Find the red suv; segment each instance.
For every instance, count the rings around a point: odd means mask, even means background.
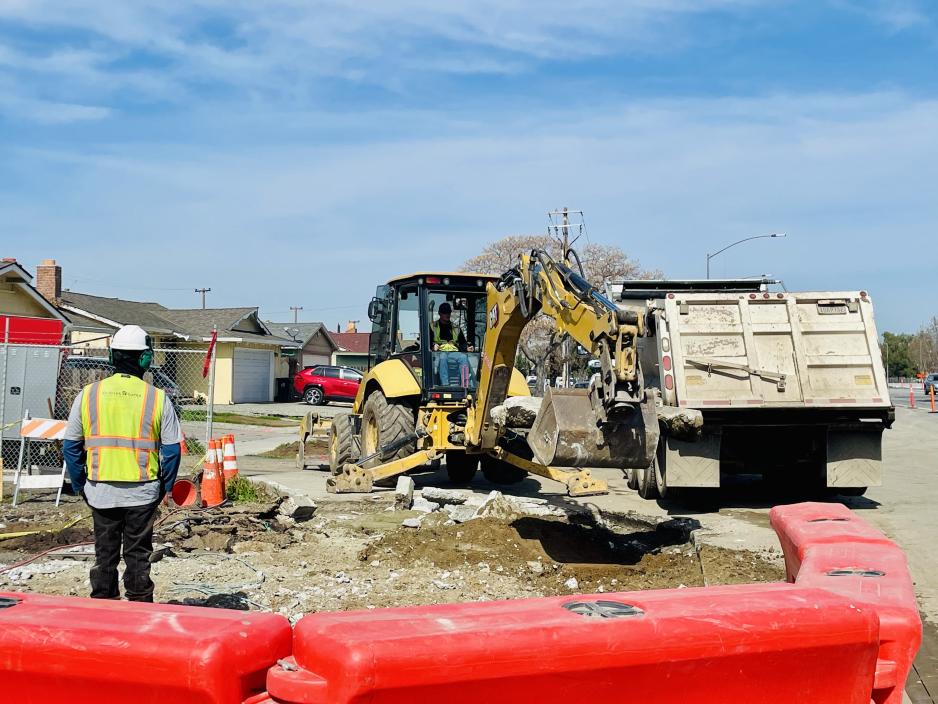
[[[318,365],[313,367],[309,367],[296,374],[293,380],[295,392],[302,397],[307,404],[314,405],[320,405],[329,401],[350,401],[354,400],[363,377],[362,373],[357,370],[345,367],[322,365]]]

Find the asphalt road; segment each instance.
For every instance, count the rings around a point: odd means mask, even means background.
[[[930,413],[931,409],[931,403],[930,396],[923,392],[921,384],[914,384],[912,387],[912,395],[914,399],[915,410],[921,412]],[[907,408],[911,408],[910,399],[909,386],[901,388],[890,388],[890,395],[892,402],[896,407]],[[938,409],[938,394],[936,394],[936,409]]]

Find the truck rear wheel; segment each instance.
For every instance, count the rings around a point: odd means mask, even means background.
[[[658,462],[654,461],[650,467],[641,469],[633,469],[637,477],[639,496],[650,501],[659,498],[657,483],[655,477],[656,473],[655,466]]]
[[[479,464],[479,455],[473,455],[458,451],[452,451],[446,453],[445,461],[446,465],[446,470],[449,480],[454,484],[461,485],[465,485],[471,482],[477,471]]]
[[[354,424],[351,415],[347,413],[334,416],[330,433],[330,469],[333,475],[338,475],[345,464],[357,462],[361,456],[360,437],[355,433]]]
[[[381,449],[414,433],[415,425],[415,416],[410,406],[396,401],[389,402],[381,391],[377,390],[371,393],[365,403],[362,416],[361,456],[368,456],[376,453]],[[407,457],[416,451],[415,440],[393,451],[373,458],[364,463],[366,468],[374,467],[387,462]]]

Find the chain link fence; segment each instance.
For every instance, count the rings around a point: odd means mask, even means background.
[[[67,419],[73,402],[85,386],[113,374],[114,370],[108,360],[108,350],[67,346],[0,344],[0,422],[2,445],[0,454],[7,479],[17,465],[21,445],[20,424],[26,414],[33,418]],[[143,379],[165,392],[167,401],[172,403],[182,424],[189,454],[199,454],[204,451],[205,441],[210,435],[213,410],[213,375],[202,377],[206,351],[198,349],[159,348],[154,350],[154,362]],[[46,468],[61,466],[60,442],[29,442],[29,456],[25,457],[24,465]]]

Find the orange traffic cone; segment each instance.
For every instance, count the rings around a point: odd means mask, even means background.
[[[224,490],[224,482],[222,472],[217,461],[217,440],[209,440],[209,445],[202,475],[201,487],[202,507],[213,507],[222,503],[225,499]]]
[[[226,484],[238,475],[237,459],[235,449],[235,441],[233,433],[223,436],[222,440],[224,449],[223,452],[223,475]]]

